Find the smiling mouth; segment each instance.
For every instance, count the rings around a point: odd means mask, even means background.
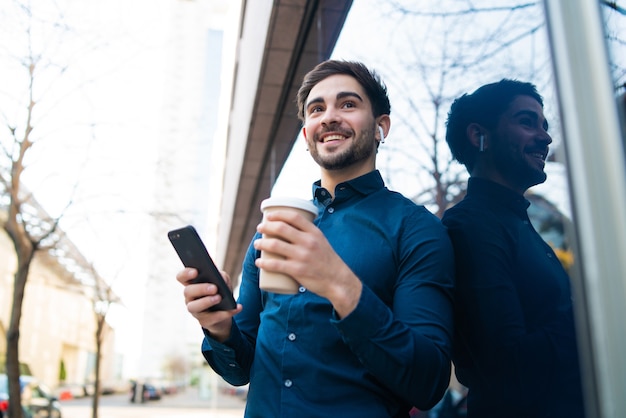
[[[548,150],[549,149],[546,148],[542,149],[536,149],[529,152],[528,153],[532,158],[538,159],[544,162],[547,158],[548,154]]]
[[[322,143],[326,143],[343,140],[347,138],[346,137],[342,135],[334,134],[336,135],[329,135],[325,137],[324,136],[321,140]]]

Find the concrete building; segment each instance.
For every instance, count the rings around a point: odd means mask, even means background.
[[[32,374],[51,388],[56,388],[60,383],[61,368],[65,369],[65,382],[77,384],[93,383],[95,378],[96,336],[97,324],[94,305],[97,289],[107,289],[102,278],[94,274],[86,260],[60,230],[57,234],[58,241],[53,250],[37,252],[32,263],[25,291],[20,328],[19,353],[21,362],[27,366]],[[8,236],[3,231],[0,235],[0,319],[0,357],[3,369],[6,356],[6,340],[13,302],[13,285],[16,266],[16,255]],[[101,381],[111,382],[118,379],[120,359],[116,358],[114,351],[115,332],[105,321],[104,325],[100,372]]]

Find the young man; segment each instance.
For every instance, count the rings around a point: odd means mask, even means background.
[[[434,215],[399,194],[386,189],[375,165],[377,146],[390,129],[390,105],[384,83],[361,63],[326,60],[306,75],[298,94],[298,109],[309,151],[320,167],[321,179],[313,185],[313,200],[320,212],[313,224],[295,213],[275,211],[260,224],[244,262],[238,309],[227,312],[202,312],[219,301],[214,285],[188,285],[197,272],[189,268],[176,276],[183,285],[187,308],[204,328],[203,354],[213,369],[234,386],[250,382],[245,417],[407,417],[412,405],[428,410],[441,398],[449,381],[452,322],[453,253],[446,231]],[[297,279],[301,286],[297,295],[274,294],[258,289],[259,268],[285,273]],[[284,256],[284,260],[260,259],[260,250]],[[261,238],[264,233],[281,239]]]
[[[544,166],[551,140],[541,98],[532,84],[505,79],[500,82],[486,85],[469,95],[463,95],[453,103],[448,117],[446,138],[454,158],[465,165],[470,174],[466,198],[444,214],[443,223],[448,227],[455,251],[456,264],[454,364],[459,381],[469,388],[468,417],[582,417],[584,413],[569,279],[555,254],[534,229],[527,215],[528,202],[523,196],[527,189],[546,180]]]

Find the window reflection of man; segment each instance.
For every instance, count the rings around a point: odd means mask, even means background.
[[[546,180],[544,166],[551,140],[541,98],[532,84],[509,80],[482,86],[472,94],[461,96],[453,104],[449,113],[446,139],[455,158],[467,167],[470,176],[466,198],[444,214],[443,221],[448,228],[455,251],[457,278],[455,294],[455,340],[453,357],[458,380],[468,388],[468,417],[583,417],[584,412],[569,278],[554,252],[533,228],[527,213],[529,203],[523,196],[527,189]]]

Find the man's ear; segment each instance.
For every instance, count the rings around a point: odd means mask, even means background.
[[[385,139],[383,138],[388,135],[390,129],[391,123],[390,116],[385,114],[386,115],[382,115],[377,118],[377,126],[381,127],[383,129],[384,137],[377,140],[381,141]]]
[[[307,139],[306,129],[304,126],[302,129],[302,133],[305,139]]]
[[[471,144],[476,148],[480,149],[482,148],[483,150],[487,148],[487,134],[486,130],[482,126],[477,123],[470,123],[466,130],[466,135]]]

